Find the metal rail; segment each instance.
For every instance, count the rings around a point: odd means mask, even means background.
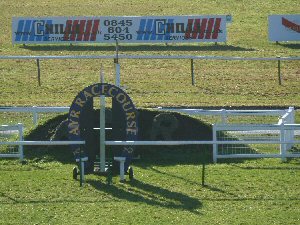
[[[273,61],[296,60],[300,60],[300,57],[297,56],[293,57],[242,57],[220,56],[207,56],[179,55],[132,55],[118,54],[118,59],[183,59],[206,60],[239,60],[262,61]],[[44,55],[32,56],[20,55],[12,56],[14,55],[10,55],[4,56],[3,54],[0,58],[1,59],[22,59],[26,60],[47,59],[115,59],[117,55],[62,55],[64,56],[56,55]]]
[[[40,60],[57,59],[113,59],[116,66],[116,70],[120,70],[118,60],[121,59],[169,59],[167,60],[174,59],[189,59],[191,62],[191,69],[192,85],[195,85],[194,60],[236,60],[259,61],[278,61],[277,67],[278,69],[278,81],[280,86],[282,83],[280,62],[286,60],[300,60],[300,57],[297,56],[293,57],[241,57],[219,56],[211,56],[175,55],[129,55],[123,54],[125,55],[120,55],[116,49],[116,55],[65,55],[61,56],[55,55],[41,55],[37,56],[15,55],[17,56],[9,55],[5,56],[0,56],[0,60],[11,60],[13,59],[18,60],[22,59],[27,60],[36,60],[38,75],[37,74],[38,80],[38,84],[41,85],[41,77]],[[116,82],[120,82],[120,77],[119,72],[116,76]]]

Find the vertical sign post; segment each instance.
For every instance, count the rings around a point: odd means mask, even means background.
[[[105,172],[105,95],[100,95],[100,172]],[[104,75],[103,68],[101,65],[100,78],[100,82],[103,83],[104,83]]]
[[[118,39],[116,39],[116,58],[114,59],[115,67],[116,76],[115,81],[115,85],[118,87],[120,87],[120,65],[118,61],[118,52],[119,50]]]

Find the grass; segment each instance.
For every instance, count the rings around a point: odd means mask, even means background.
[[[5,224],[32,224],[132,224],[168,224],[173,223],[190,224],[299,224],[299,169],[299,159],[282,164],[277,160],[254,160],[241,163],[234,163],[210,165],[206,166],[206,186],[201,187],[201,168],[197,154],[193,154],[194,162],[177,164],[169,158],[168,164],[164,164],[163,159],[140,161],[135,163],[136,180],[132,182],[118,183],[118,177],[113,177],[113,185],[107,185],[105,178],[92,175],[87,176],[84,188],[79,188],[79,182],[72,180],[71,175],[72,164],[42,161],[31,161],[26,165],[21,165],[13,161],[1,161],[1,179],[6,181],[0,184],[1,217],[0,223]]]
[[[54,1],[48,2],[32,0],[26,4],[21,1],[14,1],[15,5],[6,1],[0,1],[0,7],[6,9],[0,13],[2,31],[1,35],[0,50],[0,55],[113,55],[116,48],[112,45],[45,45],[11,46],[11,16],[94,15],[178,15],[203,14],[229,14],[233,15],[233,21],[228,27],[228,42],[217,45],[211,44],[179,44],[166,46],[162,44],[121,44],[120,54],[175,55],[208,55],[254,57],[299,56],[299,44],[292,42],[277,45],[268,41],[267,32],[268,28],[267,19],[268,14],[297,13],[296,1],[275,2],[270,0],[262,2],[256,1],[226,1],[226,3],[215,1],[208,3],[204,1],[193,1],[184,4],[180,1],[173,0],[167,4],[163,0],[149,1],[119,1],[115,3],[108,1],[95,2],[89,1],[82,3],[78,1],[66,2]],[[190,60],[120,60],[121,68],[121,83],[126,89],[138,107],[169,106],[216,106],[221,107],[254,106],[292,106],[299,107],[299,61],[283,61],[281,67],[283,85],[278,85],[277,61],[234,61],[200,60],[195,61],[196,86],[191,85]],[[99,72],[101,64],[104,66],[106,82],[114,82],[114,65],[112,60],[41,60],[41,76],[42,86],[38,86],[37,79],[37,70],[35,61],[17,60],[0,60],[0,70],[2,75],[0,85],[2,96],[0,100],[0,105],[70,105],[74,97],[81,89],[90,84],[99,81]]]
[[[172,154],[172,149],[163,149],[159,157],[155,154],[134,163],[136,181],[119,184],[118,177],[114,176],[112,185],[106,185],[106,178],[88,174],[85,187],[80,189],[78,181],[72,180],[71,171],[74,164],[70,154],[63,154],[58,148],[56,157],[49,156],[47,149],[41,154],[27,160],[27,164],[22,165],[16,160],[0,160],[0,224],[181,224],[300,224],[299,207],[300,162],[297,158],[282,164],[279,159],[244,160],[230,161],[206,165],[206,186],[201,187],[201,156],[196,152],[184,152]],[[201,0],[185,1],[175,0],[169,1],[157,0],[151,1],[139,0],[67,1],[21,0],[8,1],[0,0],[0,55],[113,55],[116,48],[112,45],[21,45],[11,46],[11,16],[61,16],[152,15],[231,14],[234,20],[228,27],[228,41],[217,45],[211,44],[179,44],[166,46],[162,44],[120,44],[120,54],[163,55],[205,55],[251,57],[299,56],[300,43],[292,42],[276,44],[268,42],[268,26],[267,17],[271,14],[298,14],[299,2],[294,0],[278,1],[266,0],[240,1],[236,0],[220,1],[205,1]],[[191,86],[190,67],[190,60],[129,60],[121,59],[121,82],[137,107],[174,106],[232,108],[239,107],[268,107],[273,108],[293,106],[300,107],[299,86],[300,76],[299,61],[282,61],[281,66],[283,84],[278,86],[277,61],[234,61],[200,60],[195,61],[196,86]],[[36,62],[31,60],[0,60],[0,106],[68,106],[79,91],[88,85],[99,81],[100,64],[104,66],[106,82],[114,83],[114,65],[112,60],[41,60],[41,77],[42,85],[38,87]],[[23,122],[26,126],[28,135],[33,128],[31,114],[0,113],[0,124]],[[42,115],[41,125],[53,116]],[[300,122],[300,114],[296,112],[296,122]],[[240,121],[240,118],[232,118],[231,122]],[[216,118],[204,118],[210,122]],[[272,118],[266,122],[274,122]]]

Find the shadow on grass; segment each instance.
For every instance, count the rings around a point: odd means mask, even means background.
[[[149,168],[153,165],[166,166],[182,164],[180,165],[201,165],[203,162],[207,164],[212,163],[212,145],[184,145],[182,146],[138,146],[135,150],[135,154],[141,156],[141,160],[134,162],[141,167],[146,169]],[[177,121],[178,128],[169,134],[171,138],[171,140],[212,140],[212,126],[197,119],[184,115],[175,113],[170,114],[175,117]],[[74,162],[74,156],[69,146],[25,146],[24,150],[26,159],[34,160],[53,161],[59,161],[63,163],[70,163]],[[163,133],[157,133],[153,128],[153,121],[160,112],[152,110],[139,109],[139,140],[165,140]],[[57,128],[62,121],[66,119],[68,115],[60,115],[45,122],[30,132],[24,139],[32,141],[39,140],[46,141],[51,139],[55,133]],[[67,130],[60,131],[62,135],[60,140],[67,140]],[[231,159],[228,163],[244,162],[240,159]],[[247,153],[255,153],[254,149],[249,148]],[[235,138],[223,133],[224,137],[233,139]],[[240,145],[241,149],[248,146]],[[94,142],[99,144],[99,139]],[[95,146],[98,150],[100,146]],[[226,149],[225,145],[222,146]],[[108,146],[108,152],[110,149]]]
[[[197,51],[256,51],[252,48],[245,48],[237,46],[227,45],[169,45],[159,44],[153,45],[147,45],[143,44],[139,45],[133,45],[127,44],[129,45],[120,45],[119,50],[124,52],[131,51],[157,51],[161,52],[166,51],[192,51],[190,52]],[[42,45],[23,45],[19,47],[33,51],[115,51],[115,45],[98,45],[94,46],[90,45],[50,45],[46,46]]]
[[[167,208],[172,209],[186,210],[196,214],[201,214],[196,209],[202,208],[202,203],[197,199],[181,193],[177,192],[170,191],[164,188],[145,183],[137,180],[134,180],[130,182],[123,188],[113,185],[108,185],[95,180],[87,180],[86,182],[92,186],[96,189],[102,192],[106,192],[114,197],[132,202],[138,202],[143,203],[149,205],[163,207]]]
[[[168,173],[164,172],[161,171],[152,167],[150,169],[155,172],[159,174],[165,176],[169,176],[167,177],[178,179],[184,181],[186,183],[193,185],[200,185],[201,183],[201,174],[199,170],[199,182],[195,182],[190,180],[186,178],[181,176]]]
[[[74,162],[73,154],[69,146],[24,146],[24,152],[25,158],[34,161],[43,161],[47,162],[52,161],[58,161],[64,163],[70,163]],[[24,137],[25,140],[34,141],[49,141],[54,134],[57,127],[62,121],[66,119],[68,115],[66,114],[64,115],[60,115],[53,118],[47,121],[43,124],[41,124],[30,132],[29,134]]]
[[[286,48],[295,49],[300,49],[300,44],[298,43],[279,43],[276,45],[279,45]]]
[[[285,167],[275,166],[251,166],[235,165],[231,165],[240,169],[251,170],[290,170],[288,171],[293,170],[300,170],[300,167],[294,167],[290,166],[286,167],[285,165]]]

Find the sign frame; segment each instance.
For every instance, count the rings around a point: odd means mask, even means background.
[[[83,43],[115,43],[117,39],[121,43],[180,43],[203,42],[227,42],[227,34],[226,23],[230,23],[233,18],[229,15],[191,15],[189,16],[106,16],[84,17],[13,17],[12,22],[12,44],[32,44]]]
[[[269,15],[268,20],[268,26],[269,40],[274,42],[283,41],[300,41],[300,14],[295,14],[293,15]]]

